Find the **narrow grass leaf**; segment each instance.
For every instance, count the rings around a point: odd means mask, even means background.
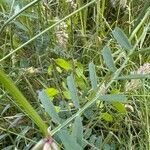
[[[68,134],[66,130],[60,130],[57,134],[61,140],[66,150],[83,150],[81,146],[77,143],[75,138],[72,136]]]
[[[92,87],[93,90],[96,90],[97,86],[97,77],[94,63],[92,62],[90,63],[89,64],[89,74]]]
[[[49,97],[44,90],[40,91],[39,91],[38,95],[39,93],[39,100],[40,98],[42,105],[43,103],[43,107],[44,107],[46,111],[55,123],[56,123],[60,124],[61,122],[61,120],[58,115],[56,111],[55,107]]]
[[[20,91],[15,85],[12,79],[8,76],[0,69],[0,85],[3,85],[6,89],[11,95],[13,97],[13,101],[17,104],[19,108],[31,118],[40,129],[42,133],[43,132],[44,135],[47,135],[47,126],[41,118],[36,111],[30,104],[24,96]]]
[[[135,21],[131,34],[129,40],[131,41],[139,30],[140,30],[142,26],[145,22],[149,16],[150,14],[150,1],[149,0],[145,0],[145,2],[144,6],[140,12],[137,19]]]
[[[74,80],[72,73],[71,75],[67,77],[67,84],[70,92],[71,98],[76,108],[77,108],[81,107],[79,105],[79,101],[77,93],[77,91]]]
[[[76,139],[77,143],[81,146],[83,146],[83,129],[82,120],[80,116],[77,116],[73,125],[72,136]]]
[[[102,54],[105,62],[107,66],[110,70],[110,71],[115,72],[117,70],[115,66],[115,65],[111,52],[110,48],[107,46],[106,45],[103,49],[103,50]]]
[[[1,116],[3,116],[3,114],[12,106],[9,104],[7,104],[1,112]]]
[[[105,95],[100,95],[99,98],[101,100],[111,102],[126,102],[127,99],[125,95],[121,94],[107,94]]]
[[[112,33],[114,37],[120,45],[120,46],[126,50],[128,50],[132,49],[132,46],[128,39],[126,35],[120,28],[116,27],[112,32]]]

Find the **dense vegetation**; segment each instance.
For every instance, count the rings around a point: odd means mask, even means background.
[[[0,0],[0,104],[0,149],[7,150],[15,149],[22,150],[37,149],[37,147],[44,150],[48,149],[85,150],[130,150],[134,149],[141,150],[150,150],[150,49],[150,0],[38,0],[28,0],[24,1],[16,0]]]

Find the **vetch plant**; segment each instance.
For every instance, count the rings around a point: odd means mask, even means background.
[[[1,55],[0,63],[2,62],[7,58],[23,48],[33,41],[38,39],[41,35],[62,24],[66,25],[66,20],[70,21],[74,21],[73,18],[79,11],[79,19],[81,22],[81,26],[76,27],[73,23],[72,30],[77,28],[77,34],[81,32],[83,37],[90,33],[89,24],[88,27],[85,20],[84,22],[84,16],[86,19],[86,12],[91,11],[86,9],[94,3],[94,13],[97,13],[97,16],[92,14],[92,18],[97,25],[96,30],[96,36],[99,36],[99,23],[102,24],[101,33],[104,37],[109,31],[105,33],[106,26],[110,29],[114,38],[113,43],[111,40],[103,47],[98,55],[100,55],[100,65],[96,62],[94,58],[85,60],[86,64],[88,64],[87,70],[83,67],[78,58],[77,62],[71,61],[72,57],[69,57],[69,61],[56,55],[53,59],[54,65],[49,62],[49,58],[45,60],[45,54],[37,58],[40,63],[41,71],[33,67],[27,67],[24,71],[30,74],[34,74],[38,73],[41,74],[45,71],[44,67],[50,64],[47,75],[49,80],[47,81],[45,76],[41,75],[39,80],[37,82],[42,85],[42,89],[40,91],[38,86],[38,95],[41,105],[37,110],[45,113],[41,114],[46,118],[46,123],[42,120],[38,113],[31,105],[15,85],[13,81],[0,69],[0,83],[12,97],[14,101],[32,120],[39,128],[40,132],[42,132],[42,139],[33,148],[33,150],[42,149],[51,149],[55,150],[59,149],[74,150],[78,149],[81,150],[86,149],[88,146],[93,149],[109,149],[112,145],[111,141],[112,135],[120,144],[120,136],[116,137],[115,133],[118,131],[118,122],[124,122],[124,117],[128,118],[128,113],[136,112],[136,109],[129,108],[128,95],[125,95],[123,90],[117,88],[125,85],[126,80],[137,81],[150,78],[149,72],[143,73],[145,67],[148,71],[150,67],[144,66],[140,67],[136,74],[126,74],[126,66],[135,53],[142,53],[137,50],[139,46],[142,47],[150,26],[145,23],[150,13],[149,7],[142,13],[141,22],[136,25],[129,37],[125,34],[123,30],[117,27],[113,30],[109,24],[105,18],[105,7],[106,1],[103,2],[94,0],[82,6],[82,1],[78,0],[77,5],[79,8],[54,24],[49,23],[47,19],[48,26],[45,30],[34,36],[32,32],[29,40],[17,48],[13,48],[11,44],[11,51],[7,54],[5,53]],[[58,28],[61,34],[56,36],[62,40],[54,39],[65,48],[70,44],[68,37],[69,36],[67,28],[71,28],[66,26],[63,28]],[[105,122],[107,129],[109,131],[104,141],[103,140],[100,135],[94,135],[92,129],[96,130],[98,126],[94,129],[94,125]],[[1,33],[5,26],[9,24],[14,18],[18,17],[21,12],[31,6],[32,2],[29,5],[8,19],[2,28]],[[84,42],[83,48],[94,51],[95,45],[91,42],[93,46],[89,46],[88,41],[84,37]],[[111,45],[117,45],[119,50],[115,53],[113,53],[116,49]],[[128,132],[131,132],[131,124],[127,124],[128,128]],[[63,39],[67,32],[68,35],[66,37],[67,41]],[[132,140],[132,133],[130,133],[130,143]],[[126,1],[121,1],[125,4],[129,3]],[[144,31],[141,35],[137,32]],[[149,51],[149,46],[144,50]],[[29,89],[33,86],[28,82],[30,86]],[[98,49],[101,46],[97,44]],[[116,59],[119,53],[120,57]],[[54,84],[48,83],[52,81]],[[63,29],[66,32],[62,33]],[[101,73],[105,76],[100,76]],[[89,133],[87,135],[87,128]],[[58,76],[53,78],[54,75]],[[39,1],[33,1],[35,3]],[[40,80],[42,76],[42,81]],[[139,135],[135,133],[134,135]]]
[[[118,94],[105,94],[107,90],[114,81],[124,79],[119,76],[121,72],[125,66],[130,56],[134,51],[136,47],[140,40],[140,38],[134,46],[130,46],[129,42],[126,36],[121,29],[115,28],[113,32],[114,36],[118,42],[124,49],[128,49],[126,58],[123,63],[119,69],[115,66],[114,60],[111,53],[111,50],[108,45],[103,48],[103,57],[106,65],[110,71],[112,76],[105,86],[105,89],[102,89],[101,85],[99,86],[98,84],[95,66],[93,62],[89,64],[89,73],[91,85],[92,86],[91,90],[96,92],[95,96],[91,99],[83,106],[80,105],[80,99],[78,94],[78,90],[76,87],[76,82],[74,79],[73,74],[67,77],[67,81],[68,89],[70,93],[71,99],[76,109],[76,113],[75,113],[70,117],[65,120],[60,117],[52,101],[45,90],[39,91],[39,97],[43,106],[45,110],[51,118],[53,123],[59,125],[50,132],[47,131],[48,127],[42,120],[37,113],[22,94],[16,87],[11,79],[1,70],[0,73],[0,82],[12,96],[17,104],[22,107],[26,114],[28,114],[31,119],[35,122],[40,129],[44,136],[44,138],[32,149],[35,150],[40,147],[44,149],[48,148],[54,150],[58,149],[58,147],[53,140],[51,136],[57,135],[61,139],[62,143],[66,149],[78,149],[83,150],[86,145],[84,142],[83,134],[82,115],[86,109],[87,110],[90,107],[97,101],[113,102],[126,103],[127,99],[125,95],[117,93]],[[71,69],[70,64],[66,61],[62,59],[57,59],[56,62],[57,64],[67,71]],[[113,118],[110,113],[104,112],[106,113],[102,113],[101,118],[107,121],[113,122]],[[72,124],[73,120],[75,120],[72,130],[71,134],[67,131],[68,125]],[[114,106],[119,109],[119,104],[114,103]],[[77,129],[80,127],[81,131],[77,133]],[[128,79],[127,76],[123,78]],[[123,40],[123,42],[120,41]]]

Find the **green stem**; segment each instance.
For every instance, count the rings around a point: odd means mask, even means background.
[[[44,135],[45,136],[49,135],[48,134],[47,129],[48,128],[46,124],[45,124],[41,118],[35,110],[30,104],[24,96],[15,85],[11,78],[9,77],[0,69],[0,84],[2,84],[5,88],[11,95],[14,99],[15,101],[25,112],[35,123],[39,128]]]
[[[124,80],[137,79],[146,79],[144,78],[150,79],[150,74],[132,74],[134,75],[129,75],[117,77],[115,80]]]

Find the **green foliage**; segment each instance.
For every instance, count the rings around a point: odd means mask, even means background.
[[[67,82],[71,97],[72,100],[76,108],[80,108],[79,103],[79,101],[76,87],[74,79],[72,73],[71,75],[67,77]]]
[[[95,65],[93,63],[89,63],[89,74],[92,87],[93,90],[96,90],[97,88],[97,77],[95,69]]]
[[[67,61],[63,59],[58,58],[57,60],[56,58],[56,64],[58,65],[67,71],[72,69],[72,68],[71,64]]]
[[[0,66],[6,70],[15,83],[28,99],[28,101],[14,85],[9,87],[10,83],[1,73],[0,83],[3,85],[0,88],[0,96],[1,102],[0,109],[1,115],[0,119],[1,123],[0,149],[31,149],[38,141],[42,141],[41,150],[45,144],[45,141],[49,139],[47,136],[49,131],[61,149],[95,149],[93,150],[102,149],[150,149],[149,114],[149,109],[150,105],[149,100],[149,73],[144,73],[148,68],[144,68],[140,75],[139,67],[150,61],[149,52],[149,42],[150,37],[148,33],[150,25],[149,20],[150,9],[148,0],[145,1],[145,6],[143,7],[144,2],[134,1],[102,1],[98,0],[86,1],[61,1],[60,3],[35,0],[31,2],[7,0],[5,1],[0,1],[1,24],[0,25],[0,52]],[[15,107],[19,107],[27,116],[19,113]],[[140,88],[134,89],[137,80],[140,84]],[[37,129],[36,124],[43,133],[43,138],[41,134]],[[128,90],[128,86],[133,86],[132,91]],[[47,130],[48,125],[50,127],[51,131]],[[32,120],[27,120],[28,115]],[[43,117],[43,121],[39,116]]]
[[[105,120],[105,121],[112,122],[113,120],[112,114],[111,116],[110,114],[106,112],[107,113],[102,113],[101,116],[101,118]]]
[[[82,121],[81,117],[77,116],[74,122],[73,127],[72,135],[76,140],[78,144],[82,147],[83,145],[83,128]]]
[[[48,74],[51,75],[52,75],[52,68],[54,67],[50,66],[49,65],[47,72],[48,70]]]
[[[48,96],[45,92],[46,91],[39,91],[39,97],[42,103],[44,108],[45,108],[46,113],[47,112],[54,122],[59,124],[60,122],[61,124],[61,120],[58,115],[53,104]]]
[[[120,28],[116,27],[113,31],[114,32],[112,32],[114,37],[123,49],[130,51],[128,50],[132,49],[132,46],[128,40],[127,36],[125,34]]]
[[[104,60],[107,66],[110,70],[110,71],[115,72],[116,70],[115,64],[113,58],[111,54],[111,51],[109,47],[107,46],[106,45],[103,49],[103,54],[102,52]]]
[[[45,92],[50,96],[48,97],[52,98],[58,94],[59,92],[57,89],[53,88],[49,88],[45,89]]]
[[[123,104],[119,102],[113,102],[112,104],[118,111],[122,113],[126,113],[127,112],[124,104]]]
[[[70,92],[68,91],[63,91],[64,97],[67,99],[71,99]]]
[[[82,150],[82,148],[76,141],[74,137],[68,134],[66,130],[62,130],[58,132],[58,135],[60,138],[65,147],[66,150],[68,150],[72,149],[73,150],[78,150],[76,149],[81,150]]]
[[[30,104],[26,99],[24,96],[15,85],[11,78],[9,78],[1,69],[0,72],[0,82],[12,96],[14,99],[14,100],[18,106],[19,107],[21,107],[26,114],[33,120],[43,133],[45,135],[47,135],[47,126],[43,121],[36,111]]]
[[[126,96],[122,94],[108,94],[104,95],[100,95],[99,98],[100,99],[104,101],[112,102],[116,101],[114,102],[126,102],[127,100]]]

